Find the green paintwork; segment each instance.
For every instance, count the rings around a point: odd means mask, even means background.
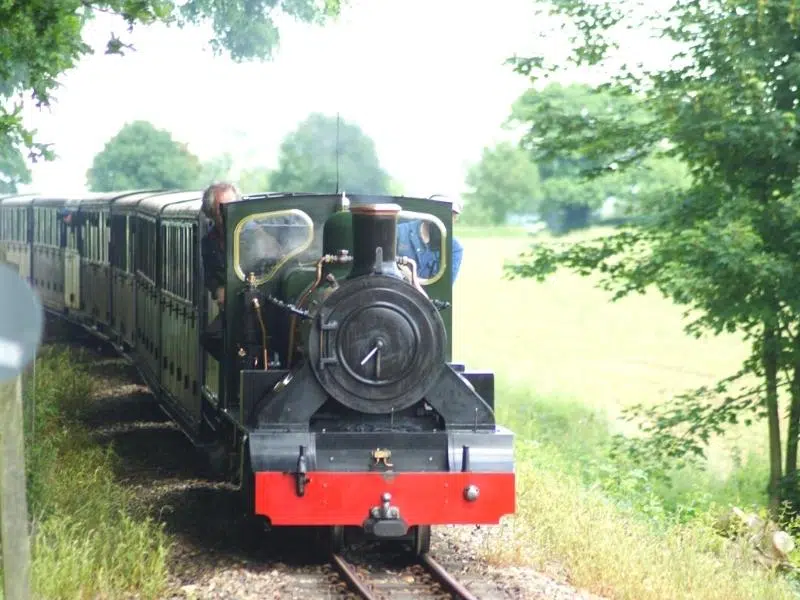
[[[233,233],[237,224],[250,215],[293,209],[303,210],[314,223],[314,241],[308,248],[281,267],[278,273],[260,286],[262,292],[276,296],[287,302],[294,303],[310,288],[316,276],[316,263],[324,253],[335,254],[342,249],[352,250],[352,233],[350,212],[341,210],[341,195],[289,195],[252,197],[244,201],[225,205],[226,239],[234,240]],[[424,286],[430,298],[452,302],[451,268],[452,238],[452,215],[449,203],[417,198],[348,195],[351,205],[366,203],[397,203],[405,211],[427,213],[439,218],[445,226],[447,234],[446,268],[442,277],[434,283]],[[232,333],[241,330],[242,318],[240,297],[247,285],[235,273],[232,243],[227,253],[226,315],[228,320],[226,336],[227,356],[232,357],[236,342]],[[220,390],[223,396],[234,397],[238,392],[238,377],[231,371],[235,363],[229,357],[223,369],[234,376],[226,377],[225,391]],[[448,361],[452,360],[452,307],[441,312],[447,334],[446,357]],[[349,265],[326,265],[322,275],[333,273],[337,280],[345,279],[350,269]],[[324,282],[306,303],[306,307],[311,308],[332,290]],[[221,398],[224,405],[232,404]]]
[[[349,210],[340,210],[328,218],[324,225],[323,238],[323,254],[337,255],[340,250],[347,250],[352,254],[352,216]]]

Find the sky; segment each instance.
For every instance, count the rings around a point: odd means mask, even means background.
[[[510,136],[501,127],[513,102],[530,84],[503,62],[512,55],[567,51],[564,36],[536,37],[546,26],[530,0],[351,0],[337,21],[321,27],[281,20],[281,43],[272,61],[237,64],[224,56],[214,56],[208,44],[209,30],[203,27],[180,29],[159,25],[140,27],[130,34],[109,15],[99,15],[85,30],[85,40],[98,51],[62,77],[56,100],[49,109],[26,108],[27,124],[38,130],[39,140],[54,144],[57,160],[31,165],[33,183],[19,190],[43,193],[73,193],[85,190],[86,172],[95,156],[126,122],[142,119],[168,130],[204,161],[227,151],[234,157],[234,170],[259,166],[275,168],[280,141],[312,112],[324,112],[357,123],[374,141],[382,166],[402,185],[406,195],[459,194],[466,191],[464,179],[469,165],[479,160],[483,148]],[[137,48],[123,57],[102,54],[111,31]]]

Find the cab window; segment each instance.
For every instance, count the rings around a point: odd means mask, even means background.
[[[397,235],[397,255],[406,257],[413,260],[416,264],[418,276],[422,285],[433,284],[441,278],[446,268],[447,231],[441,220],[431,214],[406,211],[401,211],[398,216]]]
[[[243,281],[252,273],[259,284],[269,280],[287,261],[301,253],[312,244],[314,229],[312,220],[305,212],[294,209],[248,216],[240,221],[234,231],[234,262],[237,275]]]

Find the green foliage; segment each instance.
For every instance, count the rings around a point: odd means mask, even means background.
[[[262,167],[243,170],[239,177],[238,184],[241,193],[246,194],[260,193],[270,191],[271,183],[271,172],[268,168]]]
[[[639,216],[649,209],[648,200],[666,188],[683,187],[687,184],[687,174],[684,164],[671,157],[647,157],[643,162],[634,162],[629,170],[620,167],[630,164],[634,156],[621,156],[606,146],[603,135],[633,135],[630,129],[649,123],[649,114],[637,97],[623,96],[577,84],[566,86],[551,84],[541,90],[529,89],[514,103],[507,125],[525,128],[520,145],[538,166],[541,182],[536,210],[549,218],[551,228],[556,234],[589,225],[590,214],[612,198],[616,201],[615,218]]]
[[[687,164],[691,177],[688,189],[663,189],[648,201],[649,218],[634,228],[569,248],[535,248],[509,269],[511,275],[544,277],[562,265],[584,274],[600,272],[604,286],[617,298],[653,286],[687,309],[688,330],[697,335],[737,330],[751,343],[752,353],[742,372],[762,380],[756,387],[735,376],[711,390],[702,389],[647,412],[636,411],[652,436],[648,460],[700,452],[710,438],[741,418],[767,417],[770,445],[770,497],[772,507],[796,494],[797,443],[800,426],[800,347],[796,323],[800,306],[800,199],[797,186],[800,152],[797,137],[798,100],[795,87],[800,70],[798,7],[791,1],[679,0],[666,15],[645,14],[624,1],[552,0],[549,4],[575,30],[573,62],[602,69],[613,35],[625,28],[649,28],[682,47],[667,70],[654,72],[626,65],[600,91],[622,102],[644,103],[648,112],[606,110],[590,117],[567,106],[551,106],[535,111],[530,135],[540,156],[581,155],[591,163],[590,175],[640,164],[649,157],[675,157]],[[779,402],[780,387],[791,389],[785,479],[783,481]],[[536,79],[553,71],[541,58],[512,60],[517,71]]]
[[[392,196],[402,197],[405,193],[405,188],[403,184],[398,180],[392,177],[389,182],[388,189],[388,193]]]
[[[351,193],[374,194],[385,194],[389,191],[390,178],[380,165],[374,143],[357,125],[342,120],[337,124],[337,118],[314,112],[281,143],[278,167],[269,180],[272,191],[293,191],[331,193],[336,191],[338,174],[338,189]]]
[[[197,24],[211,19],[214,36],[209,42],[216,53],[229,52],[232,59],[239,61],[255,58],[260,59],[270,59],[279,42],[279,32],[273,17],[275,13],[283,13],[300,21],[317,24],[323,23],[325,19],[339,14],[342,2],[338,0],[326,0],[321,4],[315,0],[190,0],[184,3],[175,2],[172,17],[181,25],[188,23]],[[159,3],[169,5],[174,3],[162,1]]]
[[[28,151],[31,160],[50,159],[54,156],[50,147],[35,140],[35,132],[26,127],[22,119],[22,110],[25,104],[32,101],[36,106],[49,106],[61,75],[75,66],[83,56],[95,51],[83,41],[83,28],[96,11],[118,15],[130,31],[135,26],[159,22],[181,26],[210,22],[214,35],[209,42],[216,53],[226,52],[236,61],[270,58],[280,39],[274,18],[281,13],[305,22],[317,23],[339,15],[342,0],[326,0],[322,5],[314,0],[190,0],[186,2],[174,0],[7,0],[0,3],[0,21],[3,25],[3,34],[0,38],[0,96],[5,102],[0,103],[0,139],[11,148]],[[132,48],[112,32],[105,49],[105,54],[120,54]],[[26,171],[16,170],[10,173],[2,171],[5,176],[23,177]],[[10,166],[0,162],[0,168]]]
[[[520,145],[531,153],[533,160],[539,165],[542,178],[579,176],[584,172],[596,176],[609,169],[611,153],[597,137],[599,131],[608,134],[623,131],[632,124],[647,122],[647,114],[638,99],[616,95],[581,84],[565,86],[558,84],[548,84],[543,90],[529,89],[512,105],[509,125],[522,125],[526,130]],[[568,139],[557,138],[558,133],[568,134]]]
[[[102,151],[95,156],[92,167],[87,171],[88,187],[94,191],[114,191],[132,189],[190,188],[196,185],[201,176],[201,166],[198,158],[190,152],[185,145],[175,141],[168,131],[157,129],[146,121],[136,121],[127,124],[107,143]]]
[[[469,169],[466,179],[467,184],[474,190],[465,196],[469,206],[470,222],[488,222],[494,224],[501,224],[505,222],[507,215],[519,212],[523,213],[536,211],[539,198],[539,176],[537,166],[530,161],[526,152],[507,142],[503,142],[492,148],[484,148],[480,161]]]
[[[31,183],[31,174],[26,165],[24,157],[19,149],[8,143],[0,143],[0,194],[11,193],[17,193],[17,185],[21,183],[26,184]]]
[[[196,181],[193,187],[200,188],[204,188],[215,182],[230,180],[233,163],[233,158],[230,153],[226,152],[200,164],[200,171]]]

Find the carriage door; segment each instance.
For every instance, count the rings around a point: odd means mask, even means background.
[[[61,242],[64,249],[64,304],[70,310],[80,310],[80,254],[78,244],[78,227],[76,222],[77,216],[77,211],[67,209],[62,215],[62,231]]]

